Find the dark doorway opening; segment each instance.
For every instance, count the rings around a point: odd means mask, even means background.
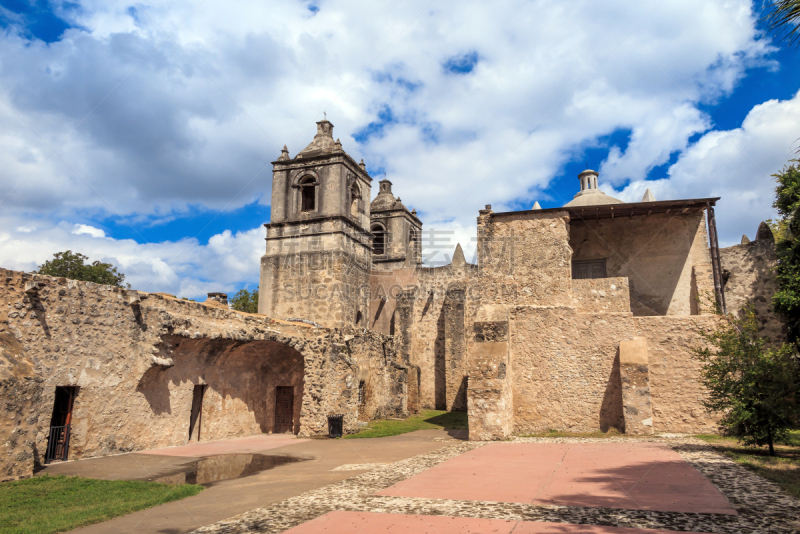
[[[64,461],[68,459],[71,423],[74,401],[79,389],[79,386],[57,386],[55,392],[54,406],[50,424],[50,428],[47,448],[45,456],[45,465],[55,460]]]
[[[293,432],[293,422],[294,390],[293,386],[276,386],[275,416],[274,433],[280,433]]]
[[[200,436],[202,421],[202,402],[207,385],[194,385],[193,394],[192,406],[190,418],[189,441],[200,441]]]

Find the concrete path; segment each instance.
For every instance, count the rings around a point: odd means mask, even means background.
[[[440,430],[425,430],[399,436],[375,439],[321,440],[288,439],[284,436],[263,436],[197,444],[154,451],[56,464],[47,467],[44,473],[74,475],[111,479],[139,479],[198,458],[190,455],[256,453],[275,455],[289,455],[309,459],[302,462],[288,464],[242,478],[219,481],[193,497],[134,513],[105,522],[74,530],[75,533],[150,533],[179,534],[253,509],[284,500],[364,472],[366,469],[351,469],[360,465],[391,463],[445,447],[453,443],[447,432]],[[349,470],[333,471],[343,465]]]

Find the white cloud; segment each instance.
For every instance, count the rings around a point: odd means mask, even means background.
[[[101,238],[105,237],[105,232],[101,229],[89,225],[81,224],[75,224],[71,233],[75,235],[79,235],[84,234],[89,235],[96,238]]]
[[[604,179],[618,187],[633,179],[623,195],[643,194],[642,178],[676,151],[685,151],[668,180],[651,186],[662,198],[699,195],[684,175],[709,172],[698,153],[722,153],[710,145],[737,141],[723,132],[706,133],[701,141],[687,148],[688,139],[711,124],[699,106],[731,92],[748,67],[765,63],[770,47],[756,32],[751,0],[609,2],[540,0],[493,3],[466,1],[454,9],[424,0],[386,4],[338,0],[321,1],[316,15],[304,3],[245,0],[232,9],[226,3],[165,2],[131,8],[130,2],[85,0],[70,13],[76,25],[57,43],[31,42],[11,27],[0,40],[0,114],[0,202],[11,229],[0,242],[0,260],[30,267],[67,248],[116,262],[134,283],[191,296],[257,279],[264,229],[216,235],[205,245],[190,239],[145,245],[105,237],[100,228],[58,222],[87,220],[85,215],[168,219],[193,208],[234,209],[258,199],[269,204],[271,165],[284,143],[293,155],[309,142],[325,109],[347,151],[358,160],[363,156],[371,168],[384,167],[406,205],[417,209],[428,227],[453,230],[469,258],[477,210],[487,204],[502,207],[532,204],[574,152],[619,129],[632,132],[626,151],[616,150],[601,167]],[[445,72],[446,59],[474,52],[479,57],[473,72],[461,75]],[[359,144],[356,134],[390,113],[393,120]],[[783,147],[797,136],[784,127],[772,140]],[[752,209],[768,213],[768,202],[753,200]],[[719,211],[722,224],[728,206],[722,202]]]
[[[229,230],[210,238],[208,245],[200,243],[195,239],[183,239],[179,241],[140,244],[128,239],[97,239],[98,235],[88,232],[75,232],[74,226],[63,222],[52,226],[37,220],[37,224],[9,231],[0,231],[0,265],[6,268],[30,272],[51,258],[54,253],[66,250],[77,251],[89,257],[89,261],[97,260],[114,264],[126,277],[125,281],[138,290],[153,292],[166,292],[183,297],[204,299],[206,293],[215,291],[232,292],[244,284],[257,287],[259,272],[259,259],[263,251],[263,228],[232,234]],[[6,219],[0,219],[0,228],[10,228]]]
[[[650,187],[657,199],[721,197],[716,209],[717,223],[721,238],[721,245],[726,246],[738,243],[743,233],[753,239],[760,221],[776,216],[772,206],[775,184],[771,175],[779,172],[793,156],[800,129],[800,93],[785,101],[771,100],[756,106],[750,111],[740,128],[727,131],[712,131],[707,133],[685,151],[668,171],[669,178],[656,181],[634,181],[616,196],[625,201],[639,201],[646,187]]]

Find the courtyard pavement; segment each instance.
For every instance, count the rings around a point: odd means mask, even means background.
[[[115,456],[52,464],[39,473],[86,476],[92,478],[123,480],[156,480],[188,463],[219,456],[256,454],[288,456],[307,460],[282,465],[244,477],[215,482],[198,495],[71,531],[80,534],[111,533],[153,533],[180,534],[261,507],[268,506],[362,473],[378,465],[386,465],[449,446],[456,442],[445,430],[426,430],[404,435],[379,439],[309,440],[279,435],[268,435],[211,442]]]
[[[288,533],[292,534],[397,533],[586,533],[623,534],[663,532],[800,532],[800,503],[778,487],[715,452],[710,446],[692,438],[672,437],[596,439],[586,438],[522,438],[500,443],[460,442],[387,465],[383,464],[357,466],[372,469],[343,480],[196,530],[197,534]]]

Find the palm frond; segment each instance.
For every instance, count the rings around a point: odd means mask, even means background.
[[[790,44],[794,44],[800,37],[800,0],[774,0],[768,7],[769,11],[764,18],[767,23],[767,29],[779,35],[781,40],[787,40]]]

